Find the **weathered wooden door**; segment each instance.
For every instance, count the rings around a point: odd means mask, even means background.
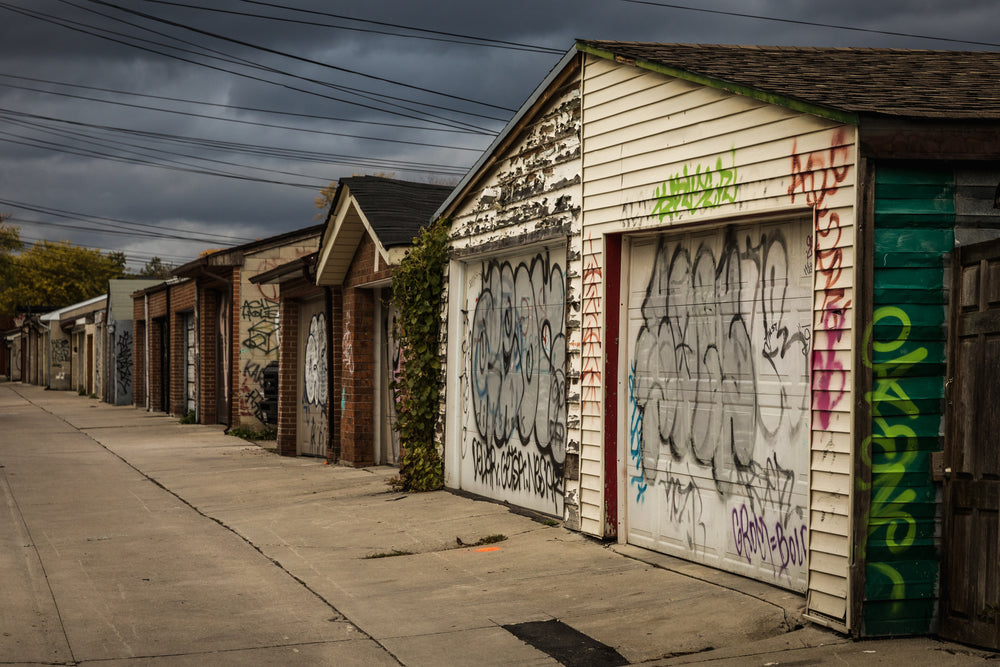
[[[1000,649],[1000,408],[1000,240],[958,248],[953,253],[952,305],[950,331],[950,390],[948,394],[949,424],[944,466],[944,528],[942,576],[941,635],[955,640]]]

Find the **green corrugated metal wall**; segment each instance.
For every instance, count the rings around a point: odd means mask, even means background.
[[[872,422],[871,455],[871,500],[867,532],[863,627],[864,635],[927,634],[933,627],[938,592],[937,489],[931,479],[930,456],[943,446],[947,292],[944,283],[944,261],[954,245],[954,172],[879,166],[876,171],[875,200],[873,318],[864,335],[873,342],[871,358],[872,390],[865,398],[871,406]]]

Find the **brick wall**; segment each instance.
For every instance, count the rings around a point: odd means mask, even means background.
[[[371,465],[374,461],[374,335],[374,296],[372,290],[360,288],[348,288],[344,290],[341,350],[342,391],[341,440],[341,461],[357,466]]]
[[[199,320],[198,324],[199,350],[198,369],[200,386],[198,411],[199,423],[206,424],[214,424],[218,422],[216,409],[217,357],[217,346],[216,333],[220,294],[216,291],[199,287]]]
[[[146,404],[145,360],[146,338],[146,321],[140,317],[134,318],[133,339],[133,405],[140,408],[145,408]],[[141,299],[136,302],[142,304]]]
[[[343,327],[343,290],[340,286],[331,288],[329,292],[328,311],[330,315],[328,330],[328,367],[329,391],[330,437],[327,460],[332,463],[341,461],[342,442],[340,426],[342,419],[341,401],[343,393],[342,347]]]
[[[170,287],[170,387],[169,413],[182,418],[186,413],[186,386],[185,377],[187,360],[186,353],[186,333],[185,318],[194,314],[196,283],[192,281]]]
[[[231,428],[239,427],[239,405],[241,365],[240,360],[240,347],[241,343],[240,334],[241,281],[242,271],[241,267],[236,266],[232,268],[231,282],[232,288],[232,299],[230,311],[230,361],[228,371],[230,378],[230,390],[229,403],[226,407],[228,414],[227,422]]]
[[[374,395],[375,365],[375,291],[362,285],[390,278],[391,272],[370,237],[365,235],[359,244],[345,277],[343,290],[334,294],[333,321],[333,396],[335,400],[331,404],[337,414],[335,423],[340,425],[334,430],[340,462],[358,466],[372,465],[374,461],[376,408]]]
[[[297,428],[299,404],[298,396],[299,346],[299,310],[298,303],[282,294],[280,301],[280,316],[281,330],[279,360],[278,419],[277,436],[277,445],[279,453],[286,456],[295,456],[297,452]]]

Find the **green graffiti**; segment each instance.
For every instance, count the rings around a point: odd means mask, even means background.
[[[735,162],[735,148],[731,152],[732,166],[728,168],[724,167],[722,157],[717,158],[714,169],[710,166],[697,165],[692,172],[688,165],[684,166],[683,171],[673,175],[665,182],[656,188],[654,194],[656,201],[651,214],[656,215],[661,222],[666,218],[671,219],[685,211],[715,208],[727,203],[735,202],[738,194],[737,173]]]
[[[940,450],[947,345],[945,325],[947,294],[944,278],[944,258],[953,246],[954,206],[954,175],[948,171],[877,166],[875,173],[873,311],[861,343],[868,352],[863,361],[872,383],[863,398],[870,411],[871,433],[860,443],[859,462],[870,474],[870,483],[858,476],[855,489],[870,495],[870,503],[860,519],[866,527],[855,546],[855,557],[864,563],[865,581],[861,631],[866,635],[923,634],[932,627],[938,593],[937,492],[930,475],[930,453]]]

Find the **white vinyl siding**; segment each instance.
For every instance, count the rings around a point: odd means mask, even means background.
[[[814,220],[813,288],[810,441],[807,469],[795,472],[809,478],[807,517],[809,534],[809,608],[835,623],[846,623],[851,477],[851,417],[853,374],[853,301],[856,182],[856,128],[631,66],[588,55],[583,62],[583,263],[592,262],[591,275],[600,276],[605,267],[603,238],[609,234],[641,234],[699,222],[707,226],[809,217]],[[604,429],[603,387],[622,378],[602,378],[605,351],[600,337],[592,335],[582,343],[581,443],[581,530],[600,534],[604,505]],[[604,334],[603,284],[582,297],[583,333],[592,325]],[[691,181],[695,196],[683,198],[684,176],[700,175]],[[628,419],[620,401],[619,421]]]

